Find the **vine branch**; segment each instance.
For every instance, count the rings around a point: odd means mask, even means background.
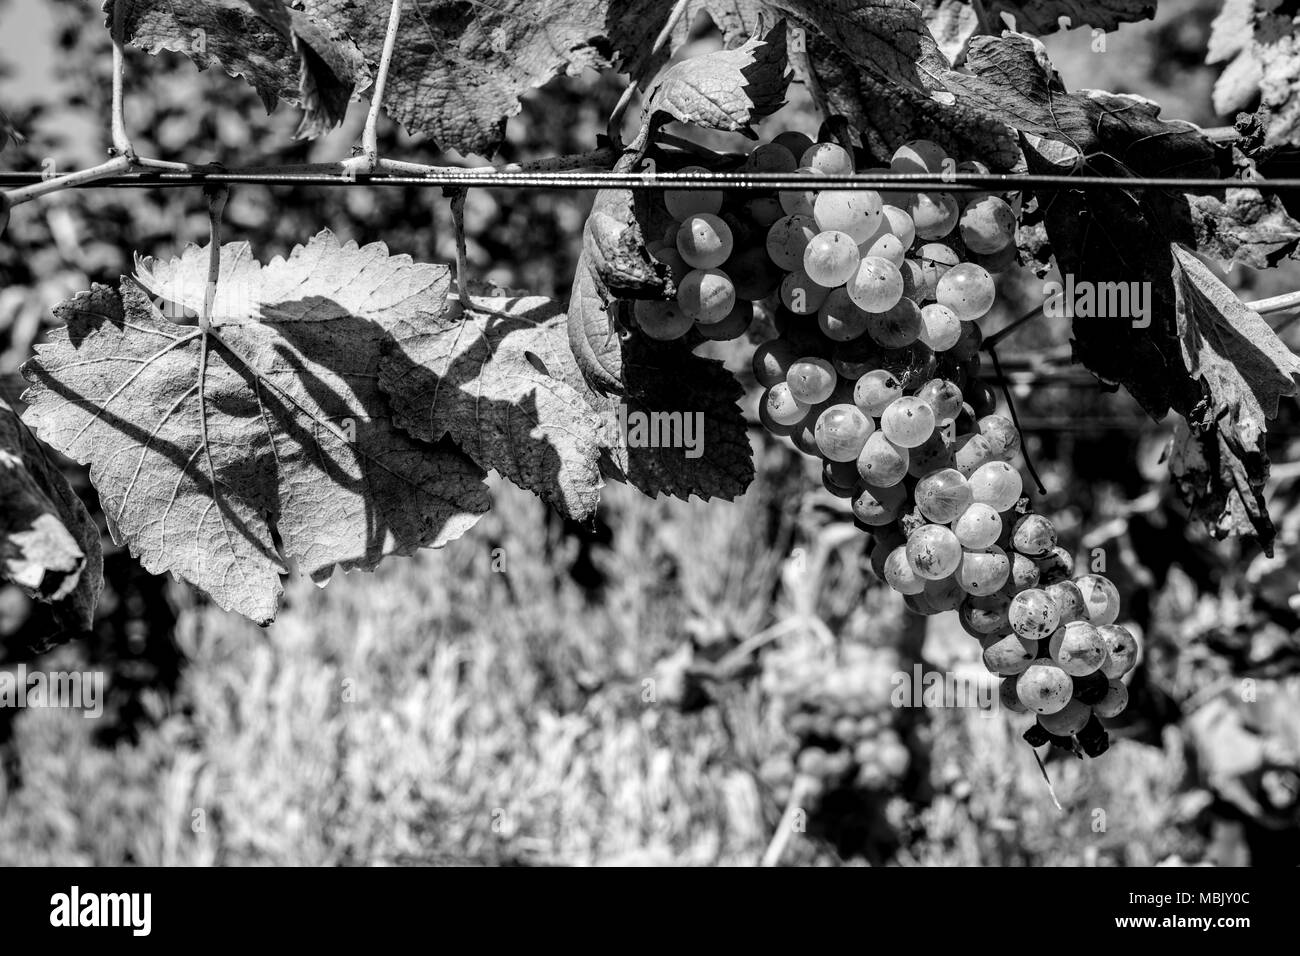
[[[223,215],[230,191],[229,186],[223,184],[204,188],[208,203],[210,236],[208,273],[202,312],[199,318],[199,328],[206,333],[210,327],[213,304],[215,300],[220,269],[222,228]]]
[[[378,124],[386,88],[386,81],[390,69],[399,29],[403,0],[392,0],[385,37],[374,86],[371,92],[370,105],[362,135],[362,156],[344,162],[345,168],[350,171],[360,171],[373,172],[379,165],[378,144]]]

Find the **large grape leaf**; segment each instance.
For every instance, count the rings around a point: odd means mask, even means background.
[[[748,131],[756,120],[773,113],[784,104],[789,79],[785,27],[783,22],[761,39],[750,39],[737,48],[689,58],[671,66],[649,90],[649,103],[654,110],[666,113],[676,120],[707,128],[728,131]]]
[[[569,380],[580,379],[566,338],[564,309],[553,300],[538,297],[510,298],[476,298],[468,311],[456,300],[437,310],[400,323],[394,330],[393,346],[380,364],[380,387],[389,395],[397,424],[419,439],[436,442],[448,434],[482,467],[495,469],[522,487],[536,492],[569,517],[585,519],[595,512],[601,483],[598,463],[602,444],[600,419],[580,390],[546,370],[571,368]]]
[[[464,533],[489,506],[482,471],[455,448],[420,443],[397,428],[377,383],[381,355],[400,324],[419,322],[424,301],[446,296],[446,270],[390,255],[381,242],[359,248],[323,232],[285,258],[259,265],[245,242],[223,245],[210,331],[172,321],[181,309],[201,309],[207,284],[207,251],[191,245],[179,259],[139,262],[136,278],[122,277],[119,291],[99,284],[56,310],[65,323],[22,369],[29,382],[27,421],[45,442],[89,466],[111,528],[151,572],[170,571],[207,592],[217,603],[264,624],[273,619],[287,562],[293,561],[319,583],[335,569],[373,569],[383,556],[444,544]]]
[[[38,599],[52,604],[65,634],[89,630],[103,582],[102,551],[98,526],[68,483],[8,404],[0,399],[0,499],[5,503],[0,515],[0,578],[13,582]]]
[[[341,122],[354,89],[365,85],[368,80],[367,66],[357,46],[308,14],[279,0],[199,0],[179,4],[168,0],[104,0],[107,26],[113,29],[120,4],[122,40],[153,55],[163,50],[185,54],[202,70],[217,64],[233,76],[242,77],[255,88],[269,112],[280,99],[301,105],[305,113],[297,135],[304,137],[318,136]]]

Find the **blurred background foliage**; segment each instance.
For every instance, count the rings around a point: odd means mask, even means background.
[[[495,509],[460,543],[329,583],[290,582],[279,621],[264,632],[211,606],[188,588],[146,574],[105,536],[108,585],[92,637],[40,656],[30,648],[49,625],[42,609],[11,588],[0,591],[0,666],[104,670],[110,693],[102,720],[74,712],[0,709],[0,862],[12,864],[754,863],[771,841],[785,796],[761,771],[792,748],[787,714],[758,675],[808,656],[831,660],[852,644],[898,647],[900,659],[980,679],[978,648],[945,614],[924,628],[871,579],[864,539],[797,454],[753,430],[758,480],[738,502],[650,500],[612,485],[592,525],[567,524],[505,482],[494,483]],[[817,821],[788,845],[783,860],[796,863],[1009,864],[1295,863],[1300,857],[1300,457],[1292,404],[1271,436],[1275,466],[1270,497],[1281,541],[1273,559],[1190,526],[1170,491],[1163,457],[1174,425],[1146,420],[1132,401],[1068,366],[1068,328],[1043,318],[1025,326],[1000,349],[1045,494],[1039,502],[1083,564],[1101,555],[1147,645],[1110,753],[1092,762],[1051,753],[1046,759],[1063,811],[1055,809],[1016,722],[964,709],[928,710],[907,724],[910,770],[836,835]],[[197,190],[83,189],[17,209],[0,248],[0,393],[14,401],[23,387],[16,370],[52,323],[51,306],[75,292],[133,270],[132,254],[170,256],[207,237],[203,199]],[[100,161],[107,138],[109,47],[93,2],[0,1],[0,61],[19,69],[0,82],[0,101],[29,141],[0,155],[4,168],[66,170]],[[304,162],[342,157],[358,137],[365,107],[356,103],[342,129],[314,143],[293,142],[294,110],[267,115],[248,86],[175,55],[129,55],[129,125],[141,154],[196,163]],[[323,228],[427,261],[455,258],[448,206],[436,190],[237,187],[226,212],[228,238],[247,239],[264,262]],[[1202,64],[1215,2],[1164,0],[1156,21],[1121,27],[1098,52],[1088,30],[1060,32],[1045,42],[1067,85],[1140,93],[1163,103],[1166,115],[1221,126],[1209,103],[1215,72]],[[466,210],[473,276],[509,289],[566,297],[589,194],[474,190]],[[591,148],[621,90],[618,76],[560,77],[528,98],[500,158],[518,160]],[[990,332],[1041,300],[1041,280],[1025,272],[1007,277]],[[1300,274],[1294,267],[1228,276],[1247,299],[1300,288]],[[816,128],[819,121],[800,88],[762,132]],[[442,156],[433,144],[385,127],[384,153],[426,163]],[[709,345],[750,384],[750,420],[756,395],[742,343]],[[718,46],[706,19],[682,55]],[[67,469],[93,507],[83,471]]]

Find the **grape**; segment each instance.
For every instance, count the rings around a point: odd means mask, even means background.
[[[796,158],[801,157],[813,144],[813,139],[805,133],[794,131],[785,131],[773,137],[772,144],[784,147]]]
[[[822,471],[823,486],[835,496],[844,499],[853,499],[860,483],[857,475],[855,466],[851,463],[847,465],[848,473],[844,472],[845,463],[830,461],[824,461]]]
[[[892,204],[885,204],[882,208],[883,219],[888,223],[890,232],[897,237],[905,249],[910,248],[915,240],[916,234],[915,225],[906,209]]]
[[[781,272],[773,267],[765,247],[752,245],[742,249],[735,250],[721,268],[730,278],[735,288],[736,298],[740,300],[757,301],[765,298],[778,287],[781,276]]]
[[[940,579],[926,581],[924,595],[936,612],[956,610],[966,598],[966,594],[954,576],[950,576]]]
[[[1013,675],[1002,680],[999,686],[999,700],[1000,706],[1014,713],[1021,714],[1027,712],[1027,708],[1021,703],[1016,691],[1018,675]]]
[[[872,256],[884,259],[890,262],[897,268],[901,270],[906,257],[906,248],[897,237],[887,232],[873,241],[861,251],[862,258]]]
[[[804,271],[814,282],[829,288],[844,284],[856,273],[860,260],[857,246],[846,232],[826,231],[814,236],[805,249],[803,260]]]
[[[777,220],[768,230],[765,241],[765,248],[769,257],[778,267],[787,271],[798,269],[802,266],[805,249],[814,236],[819,232],[812,217],[803,215],[789,215]]]
[[[876,430],[868,437],[858,458],[857,465],[859,474],[867,483],[880,487],[891,487],[900,483],[907,474],[909,459],[908,450],[895,445],[886,438],[882,431]]]
[[[1093,712],[1092,708],[1076,700],[1071,700],[1060,710],[1051,714],[1040,714],[1037,720],[1040,725],[1050,733],[1056,736],[1068,737],[1082,730],[1087,723]]]
[[[949,444],[941,432],[936,430],[922,445],[910,450],[908,474],[918,479],[927,477],[934,473],[950,467],[952,456]]]
[[[933,432],[935,427],[933,412],[928,404],[921,400],[912,396],[904,396],[897,399],[886,408],[881,417],[881,428],[884,434],[893,444],[906,448],[916,448],[925,442]]]
[[[878,356],[878,367],[888,370],[899,380],[905,391],[917,388],[925,381],[933,377],[937,364],[934,351],[918,341],[902,348],[883,349]]]
[[[985,666],[991,673],[1004,677],[1019,675],[1029,668],[1038,655],[1038,644],[1036,640],[1025,639],[1013,634],[1008,635],[993,635],[982,640],[983,650],[982,658]]]
[[[986,415],[978,420],[979,433],[988,440],[994,458],[1008,462],[1020,448],[1020,438],[1019,433],[1012,421],[1001,415]]]
[[[872,570],[878,579],[884,580],[884,568],[889,555],[901,544],[905,544],[905,537],[898,533],[891,533],[892,529],[882,527],[876,534],[876,540],[870,555],[870,562]]]
[[[1037,561],[1043,586],[1047,586],[1069,578],[1073,572],[1074,563],[1073,558],[1067,550],[1058,546],[1047,556]]]
[[[797,271],[791,272],[782,280],[780,288],[780,298],[785,307],[797,315],[808,315],[816,313],[829,294],[829,289],[814,282],[801,268]]]
[[[844,288],[836,288],[831,291],[817,312],[819,328],[826,336],[836,341],[848,341],[859,337],[866,331],[869,314],[860,309],[852,302]]]
[[[751,172],[776,173],[792,173],[799,165],[797,158],[791,151],[779,142],[775,141],[756,147],[746,158],[742,168]]]
[[[1017,593],[1027,589],[1034,588],[1039,584],[1040,574],[1037,565],[1030,559],[1018,553],[1013,553],[1011,557],[1012,565],[1010,581],[1010,585]]]
[[[903,296],[919,303],[923,296],[923,279],[921,267],[915,260],[905,258],[899,266],[900,274],[903,281]]]
[[[968,593],[978,596],[990,595],[1002,589],[1010,575],[1010,562],[1006,554],[1001,548],[995,546],[981,551],[965,551],[956,575],[958,580]]]
[[[1128,688],[1119,679],[1110,679],[1108,686],[1108,691],[1104,698],[1092,708],[1094,713],[1099,716],[1107,719],[1116,717],[1126,709],[1129,698]]]
[[[1049,655],[1067,673],[1073,676],[1085,676],[1098,670],[1105,663],[1107,655],[1106,643],[1096,627],[1082,621],[1074,621],[1057,628],[1049,642]]]
[[[687,274],[678,287],[677,300],[683,312],[696,322],[703,324],[711,324],[725,319],[735,305],[736,294],[734,285],[726,274],[715,269],[696,269]]]
[[[936,422],[941,425],[947,424],[954,421],[961,409],[963,403],[961,390],[952,382],[942,379],[932,379],[921,387],[917,392],[917,397],[928,403],[934,412]]]
[[[826,190],[818,193],[813,203],[813,216],[819,229],[847,233],[857,245],[865,242],[875,234],[883,221],[881,200],[877,193],[865,190]]]
[[[653,257],[667,267],[669,275],[676,284],[692,269],[679,254],[674,241],[673,245],[666,243],[653,253]]]
[[[1109,680],[1104,674],[1104,669],[1081,677],[1073,677],[1075,699],[1091,707],[1102,700],[1108,691]]]
[[[776,436],[793,438],[795,431],[799,427],[799,423],[788,425],[779,424],[772,419],[768,406],[766,392],[758,404],[758,417],[765,430]]]
[[[1017,696],[1027,709],[1038,714],[1053,714],[1063,710],[1072,698],[1073,686],[1070,676],[1052,661],[1037,661],[1029,666],[1018,678],[1016,686]]]
[[[936,303],[931,303],[921,308],[922,326],[919,337],[922,342],[937,352],[943,352],[952,348],[960,337],[963,325],[953,312],[945,307]]]
[[[902,295],[903,283],[902,276],[897,266],[885,259],[870,256],[862,259],[856,272],[847,283],[848,294],[855,304],[869,312],[883,312],[897,304]]]
[[[960,212],[956,201],[950,193],[932,193],[920,192],[914,196],[908,208],[908,212],[915,225],[915,233],[917,237],[926,240],[938,240],[951,233],[957,224]]]
[[[1119,615],[1120,607],[1120,596],[1118,590],[1110,580],[1100,575],[1089,574],[1078,578],[1075,583],[1079,587],[1084,603],[1084,611],[1086,619],[1095,626],[1112,625]]]
[[[769,388],[785,380],[789,369],[801,356],[795,352],[793,345],[787,339],[780,338],[761,343],[754,351],[751,364],[755,378],[762,387]]]
[[[633,308],[635,321],[644,334],[653,339],[661,341],[674,340],[686,334],[694,324],[694,320],[684,312],[676,302],[666,302],[659,300],[637,300]]]
[[[759,226],[769,227],[786,214],[775,197],[759,196],[745,202],[745,212],[749,219]]]
[[[964,322],[974,321],[987,313],[992,306],[996,295],[996,287],[992,276],[983,268],[973,263],[965,262],[952,267],[939,280],[936,287],[936,300],[949,308]]]
[[[935,299],[938,281],[948,270],[959,263],[960,259],[956,252],[945,244],[932,242],[922,245],[917,254],[917,258],[921,265],[924,284],[924,299]]]
[[[967,205],[960,218],[960,234],[968,249],[978,254],[990,254],[999,252],[1009,245],[1015,237],[1016,215],[1005,201],[993,196],[986,196]]]
[[[867,312],[867,333],[873,341],[887,348],[902,348],[915,342],[919,337],[922,325],[920,310],[912,300],[901,297],[894,306],[880,312]]]
[[[979,468],[990,460],[992,456],[987,440],[981,435],[976,434],[962,436],[958,439],[954,451],[954,467],[968,478]]]
[[[908,536],[906,547],[907,558],[917,575],[928,580],[938,580],[954,574],[963,558],[962,548],[951,530],[938,524],[927,524],[918,528]]]
[[[856,462],[868,438],[875,430],[874,422],[853,404],[835,404],[824,410],[817,419],[815,427],[816,442],[823,456],[833,462]]]
[[[978,418],[987,417],[996,408],[996,398],[987,384],[982,381],[976,381],[968,389],[965,396],[972,407],[973,414]],[[965,323],[964,328],[973,327],[973,323]],[[962,344],[959,340],[958,347]]]
[[[789,215],[801,215],[812,218],[815,199],[817,194],[817,190],[807,189],[798,189],[794,190],[782,190],[778,192],[778,200],[783,210]],[[806,166],[801,166],[794,172],[805,175],[819,175],[818,171]]]
[[[808,406],[794,398],[788,385],[783,382],[771,387],[764,396],[764,403],[770,418],[779,425],[793,425],[802,420],[808,411]]]
[[[904,595],[919,594],[924,591],[924,579],[917,574],[909,561],[906,546],[899,546],[894,549],[885,560],[883,568],[885,580],[891,588]]]
[[[972,550],[980,550],[994,546],[1001,534],[1003,525],[999,513],[986,504],[972,502],[953,524],[953,529],[963,547]]]
[[[1071,581],[1066,580],[1052,583],[1046,586],[1045,590],[1057,605],[1062,625],[1082,621],[1085,617],[1082,593],[1077,586]]]
[[[994,461],[985,463],[975,470],[969,478],[974,500],[988,504],[1001,513],[1013,507],[1020,498],[1023,486],[1021,477],[1017,471],[1005,462]]]
[[[967,361],[977,355],[981,345],[983,336],[979,326],[973,322],[962,322],[961,335],[956,344],[947,353],[956,361]]]
[[[960,623],[967,632],[979,638],[1007,631],[1008,627],[1007,610],[1008,606],[1007,597],[995,594],[986,596],[969,596],[962,603],[958,610]]]
[[[1034,639],[1048,639],[1058,628],[1060,623],[1059,610],[1049,594],[1045,590],[1031,587],[1018,593],[1011,599],[1008,611],[1009,621],[1014,631],[1023,637]]]
[[[860,492],[853,502],[853,511],[856,518],[865,525],[876,527],[891,523],[895,520],[905,504],[907,496],[905,487],[900,484],[885,488],[869,485]]]
[[[697,329],[704,338],[713,341],[725,341],[737,339],[745,334],[753,320],[754,311],[753,304],[748,301],[741,301],[736,303],[731,312],[722,320],[715,323],[703,325],[697,325]]]
[[[1030,558],[1038,558],[1047,554],[1057,544],[1057,534],[1052,522],[1044,516],[1036,514],[1029,514],[1021,517],[1013,527],[1011,543],[1016,551]]]
[[[832,352],[832,362],[840,376],[845,379],[855,381],[870,371],[878,367],[878,350],[869,339],[861,336],[849,342],[837,345]]]
[[[688,190],[665,190],[663,197],[665,206],[674,220],[682,220],[697,214],[715,214],[722,208],[724,196],[721,190],[705,189],[692,189]],[[682,173],[708,174],[709,170],[699,166],[687,166],[678,171]]]
[[[808,167],[822,175],[848,175],[854,173],[854,159],[848,151],[835,143],[817,143],[810,147],[800,158],[800,166]]]
[[[809,406],[818,404],[830,398],[837,383],[837,376],[831,363],[825,359],[814,357],[804,357],[793,363],[787,374],[786,381],[794,398],[804,404]]]
[[[917,139],[905,143],[896,150],[890,159],[890,168],[893,172],[920,174],[926,173],[937,174],[944,172],[946,168],[953,168],[945,151],[931,140]]]
[[[865,414],[878,419],[892,403],[903,395],[902,385],[892,373],[883,369],[875,369],[867,372],[857,379],[854,389],[854,402]]]
[[[717,215],[703,213],[690,215],[683,220],[677,233],[676,242],[677,250],[688,265],[698,269],[713,269],[723,264],[730,255],[733,248],[733,239],[730,227]]]
[[[1120,678],[1136,665],[1140,649],[1137,639],[1127,628],[1112,624],[1101,626],[1097,628],[1108,650],[1108,659],[1101,671],[1109,678]]]
[[[951,523],[963,514],[972,504],[971,492],[967,481],[956,469],[946,468],[920,478],[914,490],[914,496],[918,509],[927,520],[941,524]]]

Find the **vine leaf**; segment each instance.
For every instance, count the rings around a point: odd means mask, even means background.
[[[225,244],[208,333],[168,318],[203,307],[208,251],[191,245],[179,259],[139,261],[135,278],[122,277],[119,291],[99,284],[59,306],[56,313],[65,323],[22,369],[30,384],[26,420],[47,443],[89,467],[111,528],[151,572],[171,571],[211,595],[218,604],[266,625],[273,619],[287,562],[293,561],[319,584],[336,568],[372,570],[384,556],[442,545],[466,532],[489,506],[482,471],[454,448],[420,443],[397,429],[377,382],[380,358],[398,324],[418,322],[424,300],[446,296],[446,270],[390,255],[382,244],[342,244],[327,231],[262,267],[244,242]]]
[[[63,476],[8,404],[0,399],[0,497],[6,505],[0,513],[0,577],[14,583],[35,598],[52,604],[64,632],[78,633],[90,629],[103,582],[102,551],[98,526]]]
[[[117,2],[123,3],[122,19],[123,41],[154,55],[164,50],[186,54],[201,70],[219,64],[232,76],[242,77],[256,89],[269,113],[281,98],[300,105],[305,111],[297,136],[311,138],[326,132],[341,123],[354,90],[367,84],[369,77],[361,51],[349,40],[342,38],[308,13],[288,6],[281,0],[225,0],[221,3],[174,3],[169,0],[105,0],[106,23],[112,29]]]
[[[595,512],[601,483],[599,468],[602,423],[580,390],[562,379],[581,380],[567,343],[563,308],[553,300],[538,297],[508,298],[475,298],[470,309],[463,311],[460,302],[446,302],[439,311],[426,302],[429,313],[401,323],[394,330],[393,347],[381,362],[379,384],[391,401],[396,423],[418,439],[435,442],[448,435],[482,467],[494,469],[523,488],[533,490],[567,516],[583,520]]]
[[[1300,361],[1257,313],[1250,310],[1193,254],[1175,244],[1173,252],[1177,329],[1187,371],[1203,386],[1205,397],[1197,417],[1188,419],[1195,433],[1212,432],[1218,441],[1206,461],[1217,459],[1218,480],[1205,486],[1220,493],[1213,495],[1220,513],[1206,516],[1210,525],[1224,533],[1257,532],[1266,548],[1271,544],[1272,531],[1262,493],[1268,470],[1265,442],[1268,420],[1276,417],[1280,399],[1296,395]],[[1246,516],[1251,524],[1241,528],[1240,516]]]

